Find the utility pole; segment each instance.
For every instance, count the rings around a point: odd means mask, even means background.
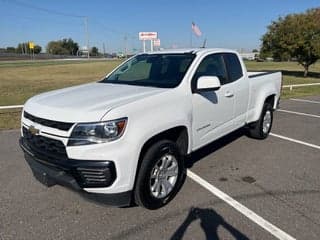
[[[87,47],[88,55],[87,54],[88,59],[90,58],[90,54],[89,41],[88,25],[88,17],[86,16],[85,18],[84,16],[85,30],[86,43]]]
[[[131,40],[130,46],[131,44],[130,48],[132,49],[132,54],[136,53],[135,52],[134,39],[136,38],[133,36],[132,35]]]
[[[105,43],[103,41],[103,56],[106,57],[106,56],[105,53],[106,55],[105,47]]]
[[[125,42],[124,50],[125,58],[127,58],[127,35],[125,35],[124,38],[124,44]]]

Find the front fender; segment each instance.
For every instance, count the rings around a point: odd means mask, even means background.
[[[161,94],[142,99],[116,108],[107,113],[103,120],[107,120],[116,119],[122,117],[128,117],[128,123],[124,135],[121,137],[125,143],[121,147],[122,151],[127,151],[128,160],[126,163],[126,168],[131,170],[126,172],[132,186],[134,182],[141,151],[145,143],[154,136],[169,129],[179,126],[183,126],[187,128],[188,134],[188,154],[191,150],[192,142],[191,135],[192,107],[191,100],[184,95],[174,90],[170,90]]]

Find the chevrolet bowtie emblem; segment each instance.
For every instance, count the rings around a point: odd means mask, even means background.
[[[31,126],[30,125],[29,130],[32,135],[38,135],[40,132],[41,131],[33,126]]]

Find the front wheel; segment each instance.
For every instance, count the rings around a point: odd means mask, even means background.
[[[168,140],[161,140],[150,147],[145,154],[142,160],[141,166],[137,178],[134,193],[135,202],[139,205],[148,209],[157,209],[165,205],[172,200],[179,190],[182,185],[185,175],[185,171],[183,158],[176,143]]]
[[[263,139],[267,138],[271,130],[273,121],[273,109],[270,103],[265,103],[263,107],[263,108],[262,112],[258,121],[249,125],[248,134],[250,137],[258,139]]]

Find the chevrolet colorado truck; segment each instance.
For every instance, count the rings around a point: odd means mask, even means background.
[[[33,97],[27,101],[22,112],[20,145],[24,152],[25,158],[37,179],[48,186],[57,184],[68,186],[85,194],[102,196],[109,205],[125,206],[134,203],[149,209],[157,209],[167,204],[177,193],[182,185],[185,174],[185,162],[190,153],[244,126],[252,138],[263,139],[268,136],[273,123],[273,112],[276,108],[279,100],[282,81],[281,72],[248,72],[239,54],[233,50],[221,49],[187,49],[185,50],[170,50],[139,54],[127,60],[100,81],[48,92]]]

